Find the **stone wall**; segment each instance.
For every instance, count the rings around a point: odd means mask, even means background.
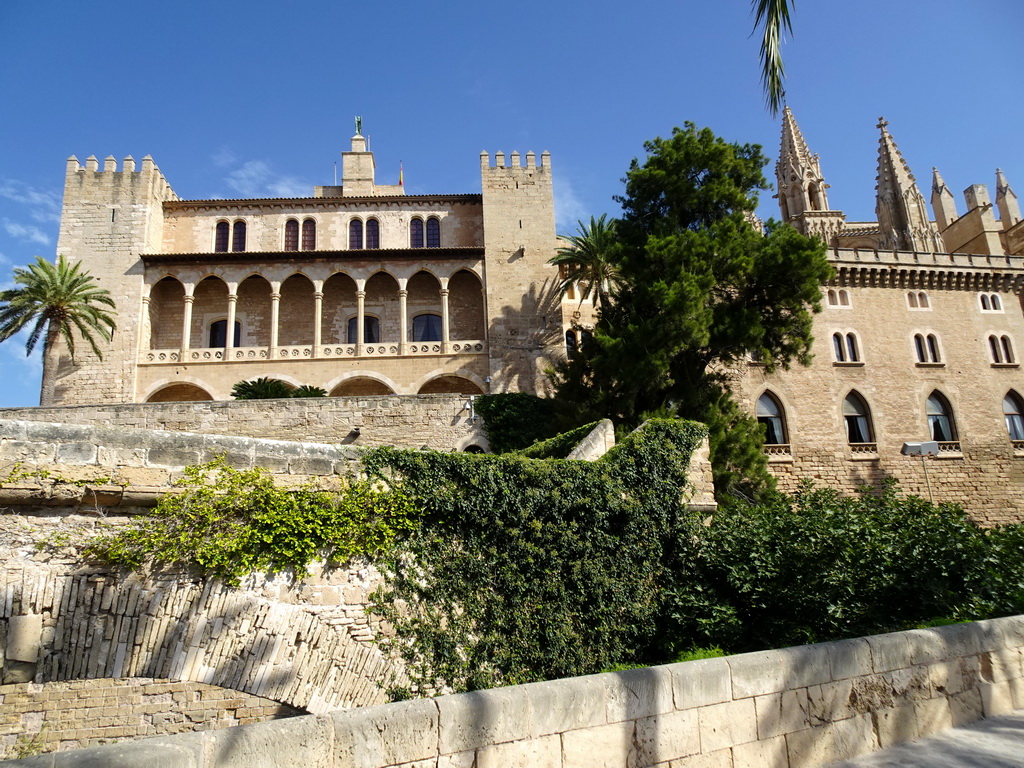
[[[11,758],[29,752],[33,754],[98,746],[127,739],[205,730],[213,730],[254,723],[304,713],[274,701],[200,683],[140,678],[88,680],[40,684],[30,683],[0,685],[0,756]]]
[[[616,768],[636,765],[669,768],[759,768],[775,765],[808,768],[860,755],[1024,706],[1024,615],[996,620],[958,625],[468,693],[252,725],[31,758],[15,764],[34,768],[68,768],[101,764],[109,768],[134,767],[156,759],[167,768],[196,768],[259,764],[279,768],[467,768]]]
[[[468,397],[456,395],[427,395],[423,396],[363,396],[357,397],[173,403],[117,404],[69,406],[50,408],[0,408],[0,421],[17,420],[200,433],[319,443],[341,443],[365,447],[389,446],[417,448],[424,446],[438,450],[461,450],[471,444],[486,446],[481,420],[470,421],[470,411],[465,408]]]

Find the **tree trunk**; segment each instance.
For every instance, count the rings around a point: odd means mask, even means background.
[[[43,355],[43,370],[40,397],[40,407],[46,407],[54,404],[57,379],[57,371],[59,363],[59,327],[51,320],[48,324],[44,342]]]

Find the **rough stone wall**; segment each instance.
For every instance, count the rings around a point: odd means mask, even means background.
[[[426,395],[414,397],[387,396],[175,403],[111,404],[45,408],[0,408],[0,421],[17,420],[169,431],[323,443],[350,443],[355,447],[375,447],[383,445],[418,448],[424,445],[437,450],[460,450],[484,437],[481,420],[470,421],[471,415],[465,408],[467,397],[455,395]],[[351,432],[357,427],[361,431],[357,438]]]
[[[976,720],[1024,707],[1024,616],[1015,617],[568,679],[405,702],[319,716],[296,717],[227,730],[183,735],[68,753],[60,764],[42,757],[22,763],[26,768],[83,768],[98,764],[119,768],[159,759],[165,768],[199,768],[250,764],[258,758],[277,768],[446,768],[500,766],[507,768],[577,768],[647,766],[658,768],[762,768],[777,765],[808,768],[848,759]]]
[[[141,678],[126,678],[48,683],[27,683],[0,685],[0,757],[14,758],[27,752],[36,754],[98,746],[130,739],[207,730],[216,730],[305,713],[272,700],[201,683]]]
[[[767,375],[761,366],[750,364],[735,384],[749,413],[763,392],[770,391],[784,408],[790,454],[770,455],[770,466],[783,490],[793,492],[804,478],[852,493],[863,485],[877,486],[886,477],[896,478],[904,491],[928,498],[928,489],[920,457],[901,456],[902,443],[931,440],[925,403],[933,391],[939,391],[951,405],[961,451],[944,451],[937,459],[928,459],[928,477],[935,500],[961,503],[976,520],[987,525],[1024,520],[1024,452],[1013,449],[1003,417],[1002,400],[1011,389],[1024,395],[1024,380],[1019,363],[994,366],[988,346],[988,334],[1012,337],[1018,362],[1024,349],[1024,323],[1018,295],[1010,290],[989,290],[1001,296],[1003,312],[982,311],[977,290],[949,285],[924,287],[901,284],[888,287],[847,284],[849,306],[826,306],[814,321],[813,364]],[[853,453],[848,443],[842,403],[851,390],[857,391],[869,406],[877,452]],[[855,335],[861,352],[859,363],[837,363],[832,345],[835,332]],[[939,343],[940,363],[918,363],[914,342],[914,334],[935,335]],[[928,309],[910,308],[906,294],[923,292],[929,297]]]

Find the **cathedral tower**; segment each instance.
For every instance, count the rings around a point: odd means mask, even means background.
[[[784,110],[780,153],[776,168],[779,204],[783,221],[791,224],[804,235],[816,235],[831,245],[842,228],[845,216],[839,211],[830,211],[826,193],[828,186],[824,181],[820,168],[819,156],[811,154],[791,111],[787,106]]]
[[[929,252],[941,252],[945,250],[937,229],[928,216],[925,201],[907,164],[887,129],[888,122],[881,117],[878,126],[880,133],[876,196],[876,211],[880,233],[879,247],[890,249]]]

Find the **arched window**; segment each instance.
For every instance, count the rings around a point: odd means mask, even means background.
[[[226,334],[227,324],[226,318],[212,322],[209,331],[209,348],[225,348],[227,344],[227,338]],[[236,348],[241,346],[241,323],[237,320],[234,325],[234,333],[233,346]]]
[[[293,218],[286,221],[285,229],[284,248],[285,251],[297,251],[299,244],[299,222]]]
[[[851,391],[844,400],[843,407],[843,414],[846,425],[849,444],[874,443],[873,432],[871,426],[870,412],[866,403],[858,393]]]
[[[440,248],[440,223],[438,218],[434,217],[430,217],[426,223],[426,247],[431,248]]]
[[[993,334],[988,337],[989,348],[993,364],[1011,365],[1015,364],[1015,356],[1012,339],[1007,335],[1003,334],[1000,338]]]
[[[215,252],[227,252],[229,244],[230,224],[224,220],[216,224],[215,235]]]
[[[307,219],[303,220],[302,229],[302,251],[311,251],[316,249],[316,222],[312,219]]]
[[[981,293],[979,296],[979,300],[982,311],[998,312],[1002,312],[1002,304],[1000,296],[995,293]]]
[[[769,446],[788,443],[786,434],[782,408],[774,396],[768,392],[764,392],[759,398],[756,405],[756,414],[757,420],[765,429],[765,444]]]
[[[350,223],[349,230],[349,249],[358,250],[363,248],[363,224],[361,220],[357,219],[353,219]]]
[[[366,223],[366,240],[365,247],[368,249],[380,249],[380,244],[379,223],[377,219],[370,218]]]
[[[930,301],[927,293],[922,291],[918,293],[918,301],[920,308],[925,309],[930,309]]]
[[[246,222],[240,220],[235,222],[233,226],[232,243],[232,252],[243,252],[246,248]]]
[[[992,294],[991,298],[992,308],[993,311],[1000,311],[1002,310],[1000,297],[996,294]]]
[[[839,300],[840,306],[847,307],[851,306],[850,297],[848,291],[844,289],[840,289],[839,294]]]
[[[993,363],[998,364],[1003,362],[1001,348],[999,340],[995,335],[990,335],[988,338],[990,352]]]
[[[909,308],[917,308],[919,307],[917,295],[916,293],[911,291],[907,293],[907,300]]]
[[[380,320],[376,317],[368,315],[364,317],[364,334],[363,343],[380,343]],[[353,317],[348,320],[347,329],[347,343],[352,344],[358,343],[358,317]]]
[[[1004,398],[1002,406],[1007,431],[1009,436],[1012,441],[1024,441],[1024,403],[1019,395],[1011,389]]]
[[[442,341],[442,317],[437,314],[429,313],[415,316],[413,319],[413,342],[419,342]]]
[[[980,297],[981,308],[984,312],[991,309],[991,305],[989,297],[987,294],[982,294]]]
[[[572,355],[576,351],[578,342],[576,332],[571,330],[565,332],[565,343],[567,354]]]
[[[949,442],[957,440],[952,410],[946,398],[939,391],[934,391],[929,397],[926,404],[926,412],[928,423],[930,438],[940,442]]]
[[[846,362],[846,357],[845,342],[842,334],[838,333],[833,333],[833,348],[836,362]]]
[[[826,296],[827,305],[831,307],[844,307],[849,308],[851,304],[849,293],[846,289],[828,289]]]
[[[833,349],[835,356],[835,361],[841,363],[855,363],[860,361],[859,345],[855,334],[851,333],[844,334],[839,332],[833,333]]]
[[[1011,364],[1015,362],[1015,357],[1013,351],[1012,343],[1010,337],[1006,335],[1001,336],[1000,344],[1003,355],[1003,362],[1007,364]]]
[[[410,221],[410,247],[415,248],[420,248],[424,247],[424,232],[422,219],[415,218]]]
[[[933,334],[926,335],[918,333],[914,338],[915,348],[918,363],[941,363],[941,358],[937,337]]]
[[[592,332],[588,330],[582,330],[580,334],[580,344],[582,348],[586,349],[587,345],[591,340],[593,336]]]

